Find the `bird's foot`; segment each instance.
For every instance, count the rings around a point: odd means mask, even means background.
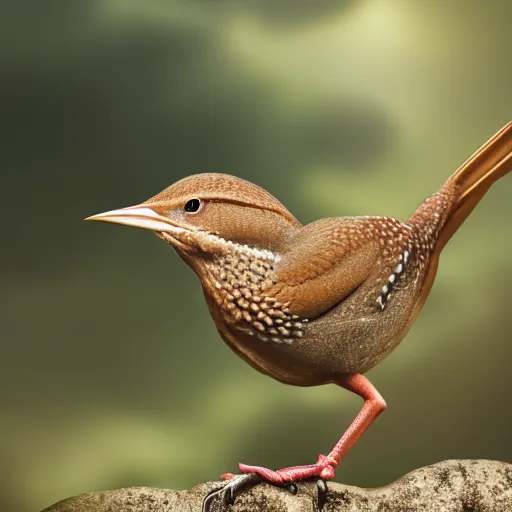
[[[258,473],[251,472],[238,475],[227,473],[221,476],[223,479],[227,480],[226,484],[218,488],[212,490],[205,498],[202,505],[202,512],[211,512],[213,503],[216,502],[220,505],[220,510],[227,511],[230,506],[234,504],[235,500],[240,494],[265,481],[265,479]],[[328,489],[326,481],[319,476],[316,481],[317,495],[317,510],[322,511],[328,499]],[[278,487],[286,489],[293,495],[297,494],[298,490],[298,486],[295,482],[291,481],[276,483],[269,481],[269,483]]]
[[[220,477],[228,481],[220,488],[212,491],[205,499],[203,503],[202,512],[210,512],[212,503],[219,498],[224,508],[234,502],[235,498],[243,492],[265,481],[273,485],[286,489],[292,494],[297,494],[298,490],[296,482],[317,477],[318,503],[318,509],[321,510],[326,500],[328,489],[325,481],[334,478],[336,462],[323,455],[319,455],[316,464],[286,468],[276,471],[257,466],[251,466],[240,463],[239,466],[242,474],[238,475],[231,473],[224,474]]]
[[[242,473],[252,473],[261,476],[264,480],[277,485],[295,482],[307,479],[313,477],[318,477],[324,480],[330,480],[334,478],[335,472],[336,462],[323,455],[319,455],[317,463],[312,465],[298,466],[286,468],[275,471],[265,468],[257,466],[251,466],[240,463],[239,466]],[[231,474],[227,474],[222,477],[231,477]]]

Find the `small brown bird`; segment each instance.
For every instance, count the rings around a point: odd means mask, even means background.
[[[220,334],[231,349],[257,370],[284,383],[299,386],[311,386],[334,383],[362,396],[365,405],[328,456],[320,455],[315,464],[277,470],[240,464],[240,472],[256,474],[272,483],[281,484],[316,476],[327,480],[335,477],[335,468],[377,416],[387,407],[384,399],[363,374],[383,360],[401,341],[416,319],[432,287],[441,250],[494,182],[512,169],[512,123],[509,123],[462,165],[441,188],[420,205],[406,223],[387,217],[347,217],[322,219],[304,226],[275,198],[265,190],[244,180],[224,174],[200,174],[183,179],[140,205],[96,215],[88,219],[116,223],[148,229],[175,248],[179,255],[198,275],[212,316]]]

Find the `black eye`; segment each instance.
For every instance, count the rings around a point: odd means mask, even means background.
[[[190,213],[194,213],[198,211],[201,205],[201,203],[199,199],[195,198],[189,200],[185,203],[184,208],[185,212]]]

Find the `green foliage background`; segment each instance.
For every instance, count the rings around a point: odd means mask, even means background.
[[[142,201],[181,177],[200,172],[228,172],[258,183],[275,194],[305,223],[323,216],[388,215],[405,219],[460,163],[512,117],[511,2],[507,0],[165,0],[19,0],[0,7],[0,191],[2,200],[0,358],[0,510],[33,512],[72,494],[138,484],[181,489],[236,469],[237,461],[278,467],[311,462],[331,448],[362,404],[356,397],[333,387],[302,389],[285,386],[255,372],[228,350],[213,328],[196,278],[166,245],[146,231],[81,222],[85,216]],[[400,348],[368,375],[387,400],[389,408],[340,466],[337,480],[365,486],[383,485],[414,468],[448,458],[512,459],[511,326],[512,179],[508,175],[492,189],[443,254],[435,288],[419,320]]]

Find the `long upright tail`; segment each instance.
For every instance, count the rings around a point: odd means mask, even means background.
[[[458,170],[448,179],[440,189],[422,203],[416,211],[410,217],[406,223],[413,228],[419,252],[423,252],[423,257],[430,250],[429,265],[424,280],[422,291],[415,310],[410,319],[411,323],[418,314],[428,295],[434,280],[441,251],[449,240],[472,211],[493,183],[512,170],[512,121],[504,127],[460,166]]]
[[[455,202],[440,235],[439,243],[444,245],[451,237],[468,216],[493,183],[512,170],[512,122],[509,122],[485,144],[463,163],[459,169],[449,178],[448,183],[453,184],[455,193]]]
[[[472,211],[493,183],[512,170],[512,122],[509,122],[469,158],[458,169],[435,194],[425,201],[411,217],[408,222],[422,232],[428,229],[428,225],[436,224],[431,217],[435,213],[436,204],[441,205],[439,209],[443,211],[435,230],[437,233],[436,250],[438,254]]]

